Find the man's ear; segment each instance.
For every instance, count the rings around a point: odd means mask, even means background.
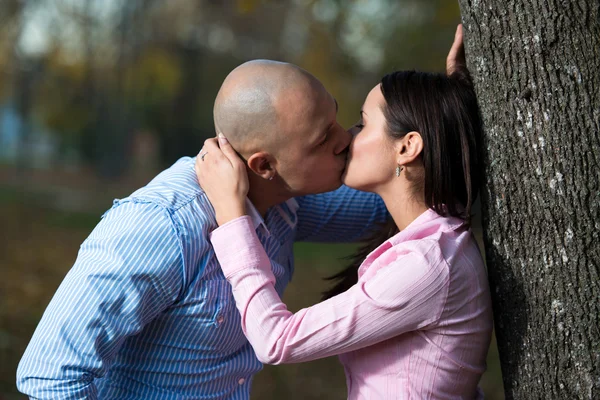
[[[247,163],[249,169],[257,175],[267,180],[272,177],[275,173],[275,169],[276,161],[272,155],[266,152],[258,152],[253,154],[248,158]]]
[[[397,163],[400,165],[405,165],[410,163],[416,159],[423,151],[423,141],[420,133],[415,131],[411,131],[404,136],[397,144]]]

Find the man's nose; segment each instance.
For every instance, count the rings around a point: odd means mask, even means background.
[[[337,137],[335,151],[336,156],[337,155],[345,151],[348,147],[352,139],[352,135],[347,131],[338,123],[337,125],[336,132]]]

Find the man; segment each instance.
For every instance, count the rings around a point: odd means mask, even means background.
[[[82,245],[76,261],[49,305],[21,361],[17,374],[17,387],[32,398],[49,399],[105,398],[110,399],[248,399],[252,377],[262,367],[242,332],[230,286],[223,276],[207,237],[216,225],[213,209],[196,181],[193,158],[183,158],[127,198],[116,201]],[[342,187],[334,192],[322,193],[339,188],[351,137],[336,121],[337,103],[316,78],[294,65],[265,61],[253,61],[238,67],[226,78],[215,102],[214,114],[216,130],[225,132],[251,170],[248,208],[260,239],[271,259],[277,290],[281,294],[293,274],[293,240],[331,241],[355,241],[388,216],[383,203],[377,196]],[[462,41],[458,34],[448,60],[455,60]],[[203,153],[199,156],[209,162],[211,154]]]

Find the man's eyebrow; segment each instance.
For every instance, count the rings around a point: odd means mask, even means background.
[[[367,116],[369,115],[365,113],[363,109],[360,110],[360,114],[362,117],[362,114],[367,115]]]

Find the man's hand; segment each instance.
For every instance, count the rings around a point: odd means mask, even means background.
[[[457,27],[453,43],[446,60],[446,72],[448,76],[455,72],[458,66],[462,66],[466,67],[465,53],[463,39],[463,28],[461,23]]]

